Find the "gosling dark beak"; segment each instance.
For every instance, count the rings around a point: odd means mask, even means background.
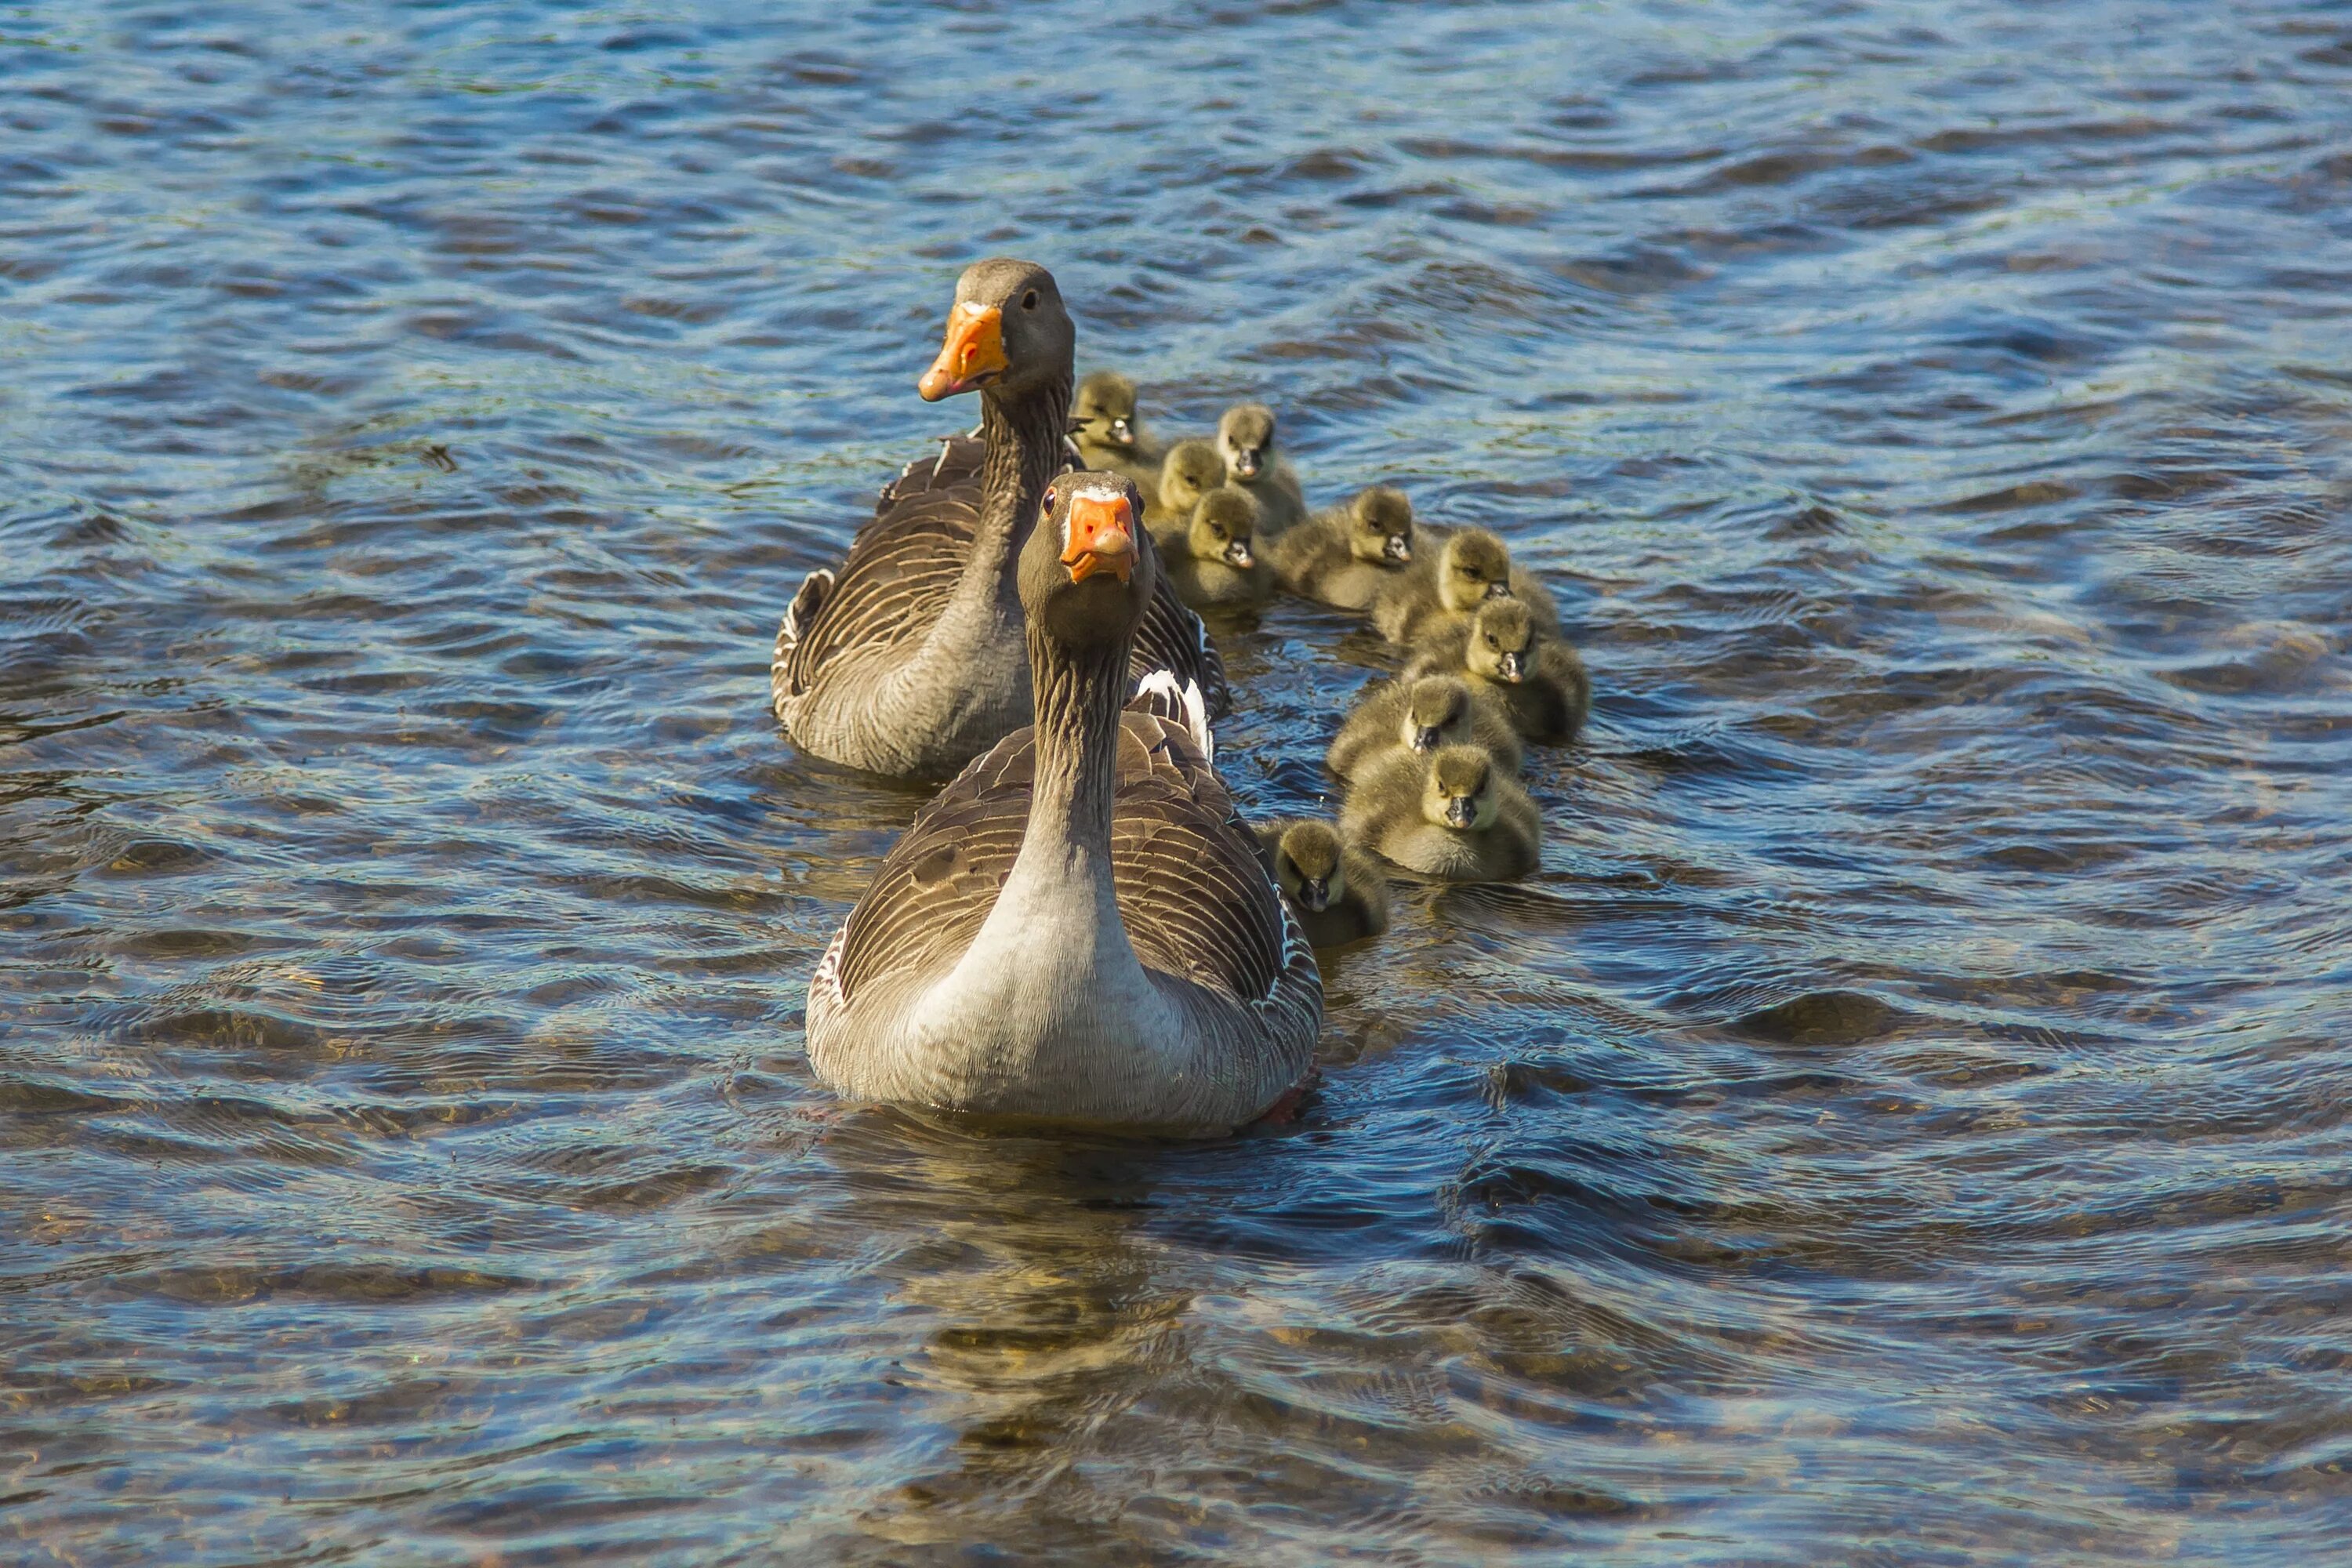
[[[1255,450],[1241,449],[1234,454],[1234,467],[1237,475],[1244,479],[1255,478],[1260,467],[1260,456]]]
[[[1488,584],[1486,596],[1491,598],[1511,596],[1511,590],[1507,581],[1496,581]]]
[[[1385,542],[1382,552],[1384,559],[1398,563],[1409,563],[1412,558],[1412,547],[1409,540],[1404,536],[1391,535]]]
[[[1300,901],[1309,912],[1321,912],[1328,908],[1329,899],[1328,879],[1318,879],[1302,880],[1300,890]]]
[[[1475,815],[1475,803],[1471,797],[1464,796],[1449,797],[1445,810],[1445,816],[1448,826],[1466,829],[1474,825]]]
[[[1501,655],[1498,661],[1498,674],[1505,682],[1517,683],[1523,679],[1525,672],[1525,654],[1514,651]]]
[[[1235,540],[1229,542],[1224,552],[1225,560],[1233,567],[1243,570],[1249,570],[1254,565],[1254,557],[1249,542],[1244,540]]]
[[[1414,751],[1425,752],[1434,750],[1440,742],[1440,730],[1433,727],[1418,727],[1414,731],[1412,746]]]

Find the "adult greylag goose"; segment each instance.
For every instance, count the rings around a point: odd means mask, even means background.
[[[1075,330],[1050,271],[1031,263],[1000,258],[972,265],[960,279],[940,353],[918,387],[928,402],[978,390],[982,415],[980,441],[949,441],[936,458],[913,464],[882,493],[876,518],[858,532],[841,568],[810,574],[782,620],[771,664],[772,708],[796,745],[813,755],[879,773],[923,780],[942,779],[1031,718],[1029,675],[1014,577],[1018,547],[1046,484],[1066,467]],[[1199,620],[1163,585],[1138,637],[1139,669],[1165,668],[1201,685],[1213,713],[1229,700],[1222,665]]]
[[[1160,469],[1164,457],[1164,446],[1147,436],[1137,415],[1137,393],[1132,380],[1115,371],[1097,371],[1079,382],[1073,414],[1073,438],[1083,468],[1118,472],[1136,483],[1149,504],[1156,498]]]
[[[1443,879],[1463,881],[1514,880],[1538,868],[1541,819],[1534,803],[1517,781],[1502,773],[1491,754],[1475,745],[1444,746],[1425,756],[1408,751],[1394,752],[1358,780],[1343,804],[1340,824],[1349,839],[1399,865]]]
[[[1327,752],[1327,767],[1339,777],[1350,780],[1399,749],[1425,754],[1448,744],[1475,744],[1487,751],[1510,773],[1517,773],[1524,759],[1520,738],[1497,701],[1456,675],[1435,673],[1391,680],[1370,689],[1347,719]]]
[[[1411,501],[1402,491],[1388,486],[1372,486],[1359,492],[1347,505],[1325,510],[1272,542],[1265,549],[1280,586],[1293,594],[1341,609],[1368,610],[1384,587],[1412,564],[1416,531]]]
[[[1261,507],[1261,533],[1269,540],[1278,537],[1307,515],[1298,477],[1286,457],[1275,450],[1276,423],[1273,410],[1265,405],[1252,403],[1233,405],[1220,418],[1214,444],[1226,470],[1227,482],[1247,489]]]
[[[1340,945],[1385,931],[1390,924],[1391,897],[1386,877],[1373,858],[1344,842],[1331,823],[1301,817],[1260,825],[1257,834],[1274,865],[1276,883],[1291,904],[1310,942],[1318,948]]]
[[[1018,565],[1037,720],[974,762],[917,816],[827,950],[810,984],[806,1026],[809,1058],[818,1076],[845,1096],[1071,1124],[1198,1133],[1230,1130],[1274,1110],[1307,1075],[1323,1008],[1320,979],[1307,938],[1275,888],[1211,763],[1208,732],[1197,695],[1187,689],[1183,721],[1166,710],[1175,682],[1155,674],[1136,703],[1126,700],[1129,650],[1161,569],[1139,522],[1140,495],[1118,475],[1087,473],[1055,479]]]
[[[1513,565],[1505,542],[1488,530],[1471,528],[1450,533],[1431,562],[1391,581],[1372,605],[1374,626],[1392,643],[1412,643],[1447,628],[1466,625],[1480,603],[1490,596],[1514,596],[1526,602],[1539,619],[1557,632],[1559,622],[1552,596],[1532,574]]]
[[[1591,679],[1577,651],[1539,621],[1529,605],[1516,597],[1496,597],[1482,603],[1469,625],[1448,629],[1421,645],[1402,678],[1408,680],[1430,674],[1453,674],[1464,679],[1473,691],[1496,703],[1520,736],[1541,744],[1572,742],[1587,718],[1591,708]]]

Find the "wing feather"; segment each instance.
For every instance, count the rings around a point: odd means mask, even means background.
[[[1115,898],[1131,942],[1145,968],[1186,977],[1247,1005],[1266,1002],[1295,963],[1290,920],[1229,796],[1181,718],[1163,718],[1140,702],[1123,715],[1111,841]],[[942,967],[968,947],[984,921],[1018,854],[1034,785],[1034,731],[1024,728],[976,760],[919,813],[845,924],[835,976],[845,1001],[886,971]]]

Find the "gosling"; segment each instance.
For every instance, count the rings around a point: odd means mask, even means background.
[[[1228,481],[1248,489],[1261,507],[1263,534],[1271,541],[1307,517],[1303,493],[1295,470],[1285,457],[1275,451],[1276,418],[1272,409],[1262,404],[1240,404],[1226,410],[1220,419],[1215,438],[1216,450],[1226,467]]]
[[[1258,505],[1247,491],[1234,486],[1221,486],[1205,493],[1196,507],[1188,531],[1162,557],[1178,597],[1194,609],[1241,609],[1263,605],[1271,597],[1274,585],[1273,569],[1253,548],[1258,520]]]
[[[1160,445],[1145,435],[1138,419],[1136,388],[1128,377],[1113,371],[1100,371],[1087,376],[1077,387],[1071,415],[1077,426],[1072,436],[1086,469],[1116,471],[1134,482],[1148,500],[1155,494],[1164,454]]]
[[[1452,626],[1465,626],[1483,601],[1491,596],[1512,596],[1525,601],[1546,626],[1558,629],[1557,611],[1550,595],[1530,574],[1513,566],[1504,542],[1488,531],[1473,528],[1452,533],[1430,567],[1391,580],[1372,606],[1375,627],[1393,643],[1414,643]]]
[[[1369,610],[1383,587],[1400,576],[1412,561],[1415,528],[1411,502],[1398,489],[1375,485],[1359,492],[1346,506],[1326,510],[1270,542],[1267,549],[1278,583],[1286,592],[1341,609]]]
[[[1320,820],[1293,819],[1263,824],[1256,829],[1274,867],[1276,882],[1296,914],[1310,943],[1318,948],[1337,946],[1378,934],[1389,929],[1390,893],[1385,875],[1371,858],[1344,842],[1331,824]]]
[[[1449,881],[1510,881],[1533,872],[1539,863],[1540,819],[1535,805],[1517,781],[1503,773],[1488,752],[1472,744],[1442,747],[1425,758],[1411,752],[1394,752],[1351,789],[1341,812],[1341,833],[1401,867]]]
[[[1167,451],[1153,489],[1147,491],[1146,524],[1166,553],[1178,545],[1203,496],[1225,482],[1224,466],[1213,445],[1205,439],[1192,438],[1177,442]]]
[[[1519,735],[1536,743],[1564,744],[1573,740],[1590,715],[1591,683],[1580,655],[1536,616],[1531,605],[1515,597],[1497,597],[1482,602],[1469,626],[1450,629],[1425,641],[1405,670],[1406,679],[1441,672],[1461,676],[1473,690],[1496,702]]]
[[[1355,780],[1399,750],[1425,754],[1447,744],[1474,744],[1488,752],[1507,773],[1517,773],[1524,757],[1520,738],[1497,700],[1475,689],[1458,675],[1432,674],[1386,682],[1370,689],[1342,726],[1327,754],[1327,767],[1341,779]]]

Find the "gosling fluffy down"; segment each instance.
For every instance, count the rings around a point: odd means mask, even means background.
[[[1465,624],[1486,598],[1508,595],[1524,601],[1547,626],[1558,628],[1557,610],[1550,594],[1529,574],[1512,565],[1507,546],[1496,535],[1484,529],[1465,529],[1452,534],[1432,560],[1386,585],[1371,609],[1376,628],[1393,643],[1413,643],[1449,626]]]
[[[1137,416],[1137,390],[1129,377],[1113,371],[1097,371],[1077,385],[1072,408],[1073,439],[1087,469],[1118,472],[1136,484],[1148,503],[1156,493],[1164,451],[1162,445],[1147,436]]]
[[[1307,510],[1297,476],[1285,456],[1275,450],[1276,424],[1273,410],[1264,404],[1248,403],[1229,407],[1220,418],[1215,438],[1216,450],[1226,469],[1226,482],[1246,489],[1259,503],[1262,514],[1261,531],[1267,540],[1279,536],[1305,518]]]
[[[1538,618],[1529,605],[1516,597],[1497,597],[1482,602],[1468,624],[1447,628],[1423,643],[1405,669],[1406,679],[1431,674],[1454,674],[1499,706],[1519,735],[1538,743],[1559,744],[1573,741],[1589,716],[1591,698],[1591,679],[1577,651]]]
[[[1205,494],[1195,508],[1190,528],[1165,551],[1164,562],[1179,598],[1195,609],[1240,609],[1264,605],[1275,588],[1272,568],[1255,548],[1259,507],[1247,491],[1234,486],[1220,486]]]
[[[1269,822],[1255,828],[1283,894],[1292,906],[1310,943],[1317,947],[1338,946],[1383,932],[1390,924],[1390,893],[1385,874],[1373,858],[1343,841],[1336,827],[1324,820],[1301,818]]]
[[[1369,688],[1338,733],[1327,754],[1327,767],[1342,779],[1354,779],[1398,750],[1426,753],[1448,744],[1475,744],[1487,751],[1506,771],[1517,774],[1524,759],[1520,739],[1499,704],[1455,674],[1433,674],[1389,681]]]
[[[1425,756],[1411,752],[1395,752],[1370,771],[1351,789],[1341,810],[1341,832],[1349,839],[1408,869],[1450,881],[1507,881],[1530,874],[1539,865],[1540,819],[1535,805],[1517,781],[1505,774],[1487,752],[1474,745],[1444,746]]]
[[[1166,453],[1157,480],[1156,490],[1147,492],[1146,524],[1164,551],[1174,547],[1187,528],[1202,497],[1225,481],[1224,463],[1211,442],[1198,437],[1177,442]]]
[[[1344,506],[1328,509],[1283,533],[1266,548],[1279,584],[1288,592],[1339,609],[1369,610],[1384,587],[1406,572],[1412,561],[1416,529],[1411,501],[1402,491],[1385,485],[1362,489]]]

